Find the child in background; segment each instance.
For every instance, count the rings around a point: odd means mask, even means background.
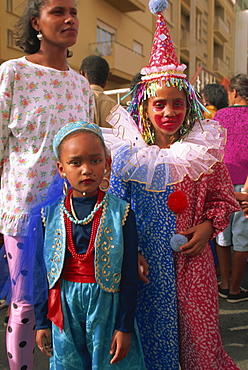
[[[105,139],[112,151],[113,160],[111,180],[111,192],[130,202],[136,214],[140,253],[140,274],[145,284],[140,282],[136,316],[140,332],[147,370],[162,369],[177,370],[179,365],[178,354],[178,324],[180,363],[182,370],[237,370],[238,368],[223,349],[219,328],[218,313],[218,293],[214,262],[212,252],[208,242],[228,225],[231,214],[239,208],[235,199],[229,175],[225,165],[222,161],[225,138],[222,129],[217,122],[206,120],[201,124],[201,107],[191,86],[183,72],[186,66],[179,63],[162,13],[165,9],[166,2],[150,1],[150,8],[154,14],[158,14],[154,39],[149,65],[141,70],[142,81],[138,83],[130,105],[130,110],[133,120],[121,106],[114,109],[108,120],[113,126],[112,133],[105,132]],[[172,248],[179,248],[179,252],[173,252]],[[173,237],[177,233],[176,244]],[[181,243],[179,239],[187,240]]]
[[[215,115],[215,114],[218,110],[223,108],[228,107],[229,102],[228,101],[228,95],[226,90],[224,86],[220,84],[216,83],[211,83],[213,84],[206,84],[203,89],[201,93],[203,100],[204,105],[207,110],[203,112],[203,115],[205,119],[213,119]]]
[[[44,227],[44,258],[49,288],[48,305],[40,300],[35,307],[37,331],[36,340],[39,349],[50,358],[50,369],[96,369],[100,370],[115,369],[145,370],[139,337],[134,323],[138,280],[138,258],[136,224],[134,214],[128,203],[106,192],[107,188],[102,187],[110,181],[104,177],[109,166],[107,152],[100,128],[96,125],[83,122],[68,123],[55,136],[53,145],[54,153],[58,160],[57,168],[64,181],[64,196],[60,196],[42,206],[42,219]],[[42,241],[41,217],[36,209],[31,226],[33,240]],[[35,271],[39,282],[39,290],[46,283],[42,284],[42,275]],[[37,249],[38,265],[42,266],[42,253]],[[50,319],[52,323],[52,338],[51,340]],[[67,191],[67,180],[71,188]]]

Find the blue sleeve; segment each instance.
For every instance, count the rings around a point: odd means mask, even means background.
[[[34,307],[36,323],[36,330],[44,329],[46,328],[50,328],[51,326],[51,321],[47,318],[48,308],[48,303],[46,299],[45,301],[35,304]]]
[[[126,201],[130,203],[131,198],[130,189],[130,183],[123,180],[121,175],[123,166],[123,161],[121,155],[121,153],[120,153],[114,157],[113,160],[111,168],[112,168],[111,172],[110,183],[110,188],[109,192]]]
[[[122,270],[122,277],[120,287],[120,304],[115,328],[120,331],[125,332],[133,332],[134,328],[134,322],[136,306],[138,285],[138,240],[136,226],[135,216],[134,212],[130,209],[125,225],[123,226],[124,242],[124,252]]]
[[[29,230],[31,230],[29,238],[29,242],[35,245],[35,251],[36,251],[34,264],[34,310],[36,322],[36,330],[43,329],[51,327],[51,321],[47,318],[48,308],[48,290],[47,272],[46,270],[43,252],[44,252],[44,227],[41,220],[41,216],[38,210],[36,215],[32,215],[32,219],[30,222],[30,226]]]

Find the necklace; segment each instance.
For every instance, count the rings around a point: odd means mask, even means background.
[[[75,247],[72,234],[72,222],[68,216],[64,211],[64,217],[67,239],[67,246],[73,258],[74,258],[79,261],[85,261],[92,253],[94,249],[94,244],[97,232],[99,226],[102,213],[103,210],[102,207],[95,212],[91,232],[89,244],[87,250],[88,251],[84,254],[78,254]],[[65,199],[65,206],[68,210],[70,213],[70,199],[71,193],[68,193],[68,194]],[[101,191],[99,191],[97,201],[97,203],[101,202],[106,195]]]
[[[105,202],[107,197],[107,193],[104,194],[102,191],[99,191],[98,196],[98,198],[93,210],[92,211],[89,215],[82,220],[79,220],[74,209],[72,199],[72,190],[71,188],[66,198],[62,198],[61,203],[61,209],[74,224],[85,225],[91,222],[94,217],[95,213],[103,206]],[[68,211],[68,207],[66,207],[65,203],[68,198],[69,198],[69,205],[70,211]],[[100,201],[99,200],[99,194],[102,193],[102,195]]]

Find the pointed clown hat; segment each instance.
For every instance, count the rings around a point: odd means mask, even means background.
[[[186,76],[183,72],[186,68],[186,64],[179,64],[178,60],[173,43],[170,36],[163,13],[168,6],[168,2],[165,0],[151,0],[149,3],[150,12],[157,16],[156,27],[151,53],[150,56],[149,65],[141,69],[141,74],[144,75],[141,80],[149,80],[156,79],[163,76],[164,77],[186,78]]]
[[[153,140],[146,117],[146,100],[156,95],[156,91],[164,86],[171,87],[176,87],[180,90],[184,90],[186,94],[188,103],[188,113],[180,129],[180,138],[182,138],[191,131],[195,123],[203,118],[201,109],[205,109],[198,100],[195,91],[184,73],[186,65],[179,63],[171,37],[164,18],[163,13],[168,5],[167,0],[150,0],[149,7],[152,13],[157,16],[156,27],[152,48],[150,56],[149,65],[141,69],[140,78],[132,90],[132,99],[129,105],[128,110],[138,127],[146,143],[151,145]]]

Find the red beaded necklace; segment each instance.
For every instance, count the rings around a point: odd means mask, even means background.
[[[85,261],[92,253],[94,249],[94,244],[97,232],[99,226],[102,213],[102,207],[95,213],[94,217],[92,227],[89,244],[87,250],[88,251],[84,254],[78,254],[76,251],[73,239],[72,232],[72,222],[64,212],[64,219],[66,231],[67,239],[67,246],[72,256],[79,261]],[[73,189],[70,189],[65,199],[65,206],[68,211],[71,212],[70,198],[72,190]],[[104,191],[103,193],[100,189],[98,193],[97,204],[101,202],[104,196]]]

